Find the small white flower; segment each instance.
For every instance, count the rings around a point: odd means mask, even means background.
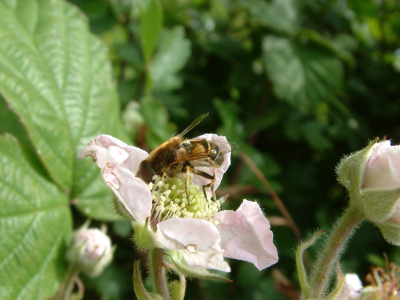
[[[357,274],[353,273],[349,273],[345,275],[345,284],[343,289],[338,299],[336,300],[343,300],[356,299],[355,297],[359,296],[362,289],[363,288],[362,283],[360,279]]]

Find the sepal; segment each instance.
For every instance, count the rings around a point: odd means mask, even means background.
[[[124,218],[129,220],[133,222],[136,222],[135,218],[132,215],[125,207],[122,202],[118,199],[118,197],[114,194],[112,198],[114,208],[117,214]]]
[[[169,257],[172,261],[172,262],[178,270],[180,272],[186,277],[198,278],[203,279],[208,279],[219,280],[227,282],[232,282],[232,280],[218,274],[210,272],[206,269],[197,269],[190,266],[185,260],[183,256],[179,251],[175,250],[168,250],[164,251],[168,254],[166,257],[167,258]]]
[[[132,226],[134,230],[134,233],[133,240],[136,246],[137,246],[139,250],[143,251],[147,249],[158,248],[162,248],[161,244],[158,241],[156,236],[149,223],[149,219],[147,219],[145,223],[137,222],[132,222]]]
[[[386,221],[388,222],[377,224],[376,224],[381,231],[381,232],[383,236],[387,242],[396,246],[400,246],[400,225],[393,222],[392,222]]]
[[[378,138],[373,141],[367,147],[346,157],[341,160],[336,168],[336,172],[338,176],[339,183],[343,185],[349,192],[351,196],[353,193],[357,193],[361,190],[362,182],[362,178],[366,165],[368,159],[373,147],[378,142]]]
[[[374,223],[379,223],[387,221],[393,214],[396,208],[400,195],[400,188],[392,190],[382,189],[372,189],[364,190],[361,192],[364,205],[363,211],[366,218],[370,221]]]

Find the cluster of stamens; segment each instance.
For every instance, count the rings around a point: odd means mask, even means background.
[[[218,200],[214,201],[209,197],[206,199],[203,192],[198,185],[192,183],[193,175],[190,174],[188,187],[187,188],[187,193],[189,197],[189,202],[187,198],[185,186],[185,175],[170,178],[167,176],[162,177],[157,175],[153,176],[153,182],[149,183],[149,188],[151,192],[152,201],[151,224],[155,227],[157,223],[173,218],[195,218],[210,221],[220,209],[221,205],[225,199],[224,197]]]

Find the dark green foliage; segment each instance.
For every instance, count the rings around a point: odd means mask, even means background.
[[[111,194],[103,183],[97,168],[88,160],[77,161],[76,152],[100,133],[111,134],[148,151],[181,130],[202,113],[209,112],[209,116],[187,136],[192,137],[209,132],[222,134],[239,145],[221,188],[232,193],[224,208],[236,210],[243,198],[259,201],[267,216],[282,216],[260,181],[237,154],[242,151],[250,157],[274,187],[305,237],[320,229],[328,230],[347,204],[346,192],[336,181],[334,168],[342,156],[365,147],[373,138],[386,136],[396,144],[400,143],[400,6],[395,0],[374,1],[212,0],[130,0],[12,1],[0,0],[0,131],[9,133],[1,138],[0,201],[3,213],[0,218],[0,235],[15,233],[15,240],[26,230],[30,249],[39,256],[27,256],[37,263],[12,282],[10,291],[0,284],[0,298],[44,299],[54,293],[65,270],[62,241],[72,229],[71,214],[76,228],[87,217],[103,221],[118,221],[111,207]],[[297,286],[293,255],[297,242],[289,227],[272,227],[281,261],[271,268],[259,273],[250,264],[231,260],[233,283],[188,281],[187,299],[289,299],[274,288],[271,269],[276,267]],[[134,260],[145,256],[134,251],[123,224],[108,227],[114,242],[118,244],[115,261],[98,280],[84,278],[88,299],[133,299],[132,276]],[[370,264],[382,263],[382,251],[393,261],[400,250],[385,243],[377,229],[365,223],[354,236],[342,259],[345,272],[358,272],[363,278]],[[20,259],[9,254],[23,245],[14,240],[6,244],[3,239],[0,249],[0,283]],[[249,193],[235,194],[235,188],[250,184]],[[24,195],[31,198],[36,208],[22,205]],[[307,251],[313,261],[320,243]],[[26,217],[26,213],[43,217],[36,223]],[[16,196],[6,189],[14,184]],[[57,217],[57,226],[48,225]],[[28,296],[24,294],[30,289],[35,292]],[[54,284],[39,289],[48,282]],[[68,201],[76,208],[71,210]]]

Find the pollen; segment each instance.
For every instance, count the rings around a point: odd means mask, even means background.
[[[153,182],[148,184],[151,192],[151,197],[153,201],[151,216],[151,224],[155,227],[157,223],[173,218],[191,218],[202,219],[210,221],[215,217],[225,199],[224,197],[218,200],[214,201],[209,197],[206,199],[200,186],[192,182],[193,177],[190,173],[189,182],[187,190],[190,202],[188,202],[185,187],[185,174],[172,178],[166,176],[163,178],[157,175],[153,176]]]

